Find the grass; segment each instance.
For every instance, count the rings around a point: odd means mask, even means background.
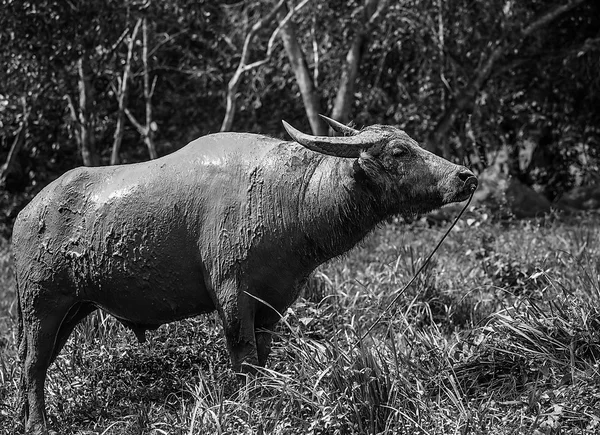
[[[258,377],[240,381],[230,368],[218,319],[214,314],[165,325],[148,335],[148,342],[138,345],[133,334],[102,313],[94,314],[80,324],[50,371],[46,387],[47,407],[52,428],[62,434],[462,434],[600,434],[600,226],[596,215],[543,221],[492,222],[484,213],[474,213],[460,222],[427,269],[365,341],[357,340],[414,273],[444,230],[417,222],[410,225],[395,222],[382,227],[349,255],[322,266],[311,279],[303,297],[287,311],[279,325],[270,362]],[[22,433],[22,424],[17,415],[17,381],[20,369],[16,359],[14,288],[8,244],[0,240],[0,433]]]

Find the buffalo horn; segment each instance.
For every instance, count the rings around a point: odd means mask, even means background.
[[[353,136],[359,133],[359,131],[351,127],[345,125],[333,119],[321,114],[318,115],[325,120],[330,127],[335,131],[346,136]]]
[[[376,135],[372,134],[364,135],[365,134],[343,137],[314,136],[303,133],[293,127],[285,121],[282,120],[284,127],[288,133],[294,140],[307,148],[320,153],[338,157],[353,158],[359,157],[361,151],[365,150],[376,144],[382,139]]]

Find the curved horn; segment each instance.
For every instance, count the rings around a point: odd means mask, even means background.
[[[309,135],[301,132],[290,125],[286,121],[282,120],[284,127],[290,136],[297,142],[305,147],[317,152],[338,157],[353,158],[359,157],[361,151],[369,148],[379,142],[382,138],[378,135],[357,135],[346,137],[337,137],[315,136]]]
[[[338,133],[343,134],[347,136],[353,136],[359,133],[359,131],[353,128],[343,124],[333,119],[321,114],[319,114],[320,117],[327,122],[327,123],[332,129]]]

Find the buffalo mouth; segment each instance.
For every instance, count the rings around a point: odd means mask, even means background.
[[[414,194],[407,197],[401,197],[396,204],[400,204],[399,209],[392,213],[412,218],[416,216],[425,214],[451,203],[463,202],[469,198],[476,189],[478,185],[478,180],[472,173],[467,177],[458,177],[454,179],[456,184],[452,185],[433,186],[420,194],[416,192],[411,192]],[[450,180],[446,179],[446,182]]]

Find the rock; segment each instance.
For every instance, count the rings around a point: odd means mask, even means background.
[[[573,210],[594,210],[600,208],[600,183],[587,186],[579,186],[564,194],[556,201],[556,206],[562,209]]]
[[[517,178],[511,177],[509,181],[505,194],[506,198],[506,202],[513,215],[517,218],[523,218],[540,217],[551,211],[551,204],[548,199],[531,188],[520,182]]]
[[[479,185],[473,196],[472,205],[486,209],[496,218],[507,218],[512,216],[520,219],[524,218],[539,217],[551,211],[552,205],[548,199],[530,187],[524,184],[517,179],[502,172],[498,166],[491,166],[478,175]],[[449,220],[458,214],[464,203],[447,206],[428,215],[428,220],[436,223]]]

